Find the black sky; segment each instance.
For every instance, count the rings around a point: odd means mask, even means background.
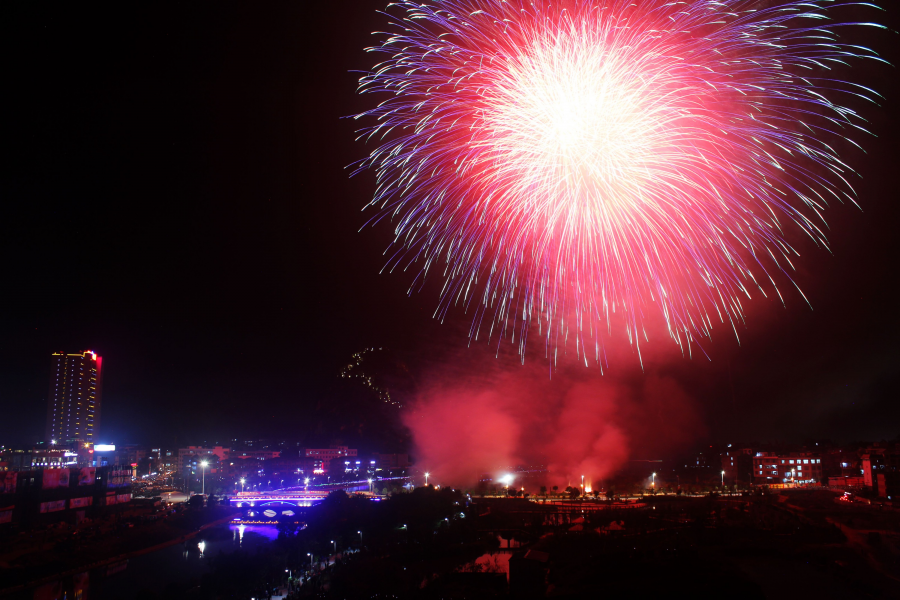
[[[367,346],[388,346],[410,366],[411,378],[425,377],[426,365],[466,351],[465,315],[443,326],[430,319],[438,298],[430,291],[406,297],[411,275],[378,275],[390,228],[358,231],[366,217],[359,211],[374,190],[370,174],[350,179],[348,165],[364,156],[367,148],[354,141],[355,123],[345,118],[368,104],[354,94],[358,75],[373,59],[362,51],[385,21],[375,13],[384,2],[360,1],[349,3],[281,3],[276,6],[150,5],[95,9],[7,2],[2,9],[6,54],[3,192],[0,318],[0,443],[31,443],[43,434],[50,353],[90,348],[105,356],[103,440],[186,444],[234,437],[301,436],[325,443],[337,438],[362,445],[378,443],[372,429],[390,429],[391,414],[370,410],[362,430],[353,412],[373,402],[367,391],[338,378],[353,352]],[[751,301],[740,347],[723,329],[708,347],[711,358],[676,359],[664,369],[701,403],[711,439],[883,438],[900,434],[900,322],[897,298],[897,187],[898,91],[895,68],[885,67],[867,73],[887,101],[865,113],[880,138],[863,140],[869,154],[847,155],[864,178],[855,182],[863,210],[847,205],[828,209],[833,253],[805,247],[796,279],[815,309],[788,293],[786,309],[770,299]],[[869,42],[887,50],[896,40],[896,33]]]

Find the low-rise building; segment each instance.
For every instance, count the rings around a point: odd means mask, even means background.
[[[230,452],[228,456],[232,459],[240,459],[245,460],[249,459],[254,460],[272,460],[281,457],[281,451],[275,450],[236,450]]]
[[[829,487],[833,487],[845,489],[856,489],[863,488],[865,484],[863,476],[834,476],[832,477],[827,477],[827,484]]]
[[[127,466],[115,466],[106,467],[52,468],[0,472],[0,527],[14,523],[27,525],[63,521],[76,523],[88,516],[96,515],[110,506],[131,502],[132,480],[132,470]]]
[[[862,474],[865,486],[871,489],[877,496],[893,500],[900,497],[900,445],[890,449],[882,446],[866,448],[861,455]]]
[[[724,471],[724,482],[728,485],[744,483],[751,483],[753,474],[753,457],[754,451],[750,448],[744,448],[736,449],[728,448],[721,453],[721,470]]]
[[[305,449],[302,455],[304,458],[311,459],[314,473],[319,474],[328,472],[332,468],[330,462],[338,458],[341,466],[345,466],[342,464],[352,456],[354,461],[358,454],[357,449],[351,449],[346,446],[339,446],[331,448]],[[341,470],[335,463],[335,468]]]
[[[797,452],[793,453],[757,452],[753,457],[753,483],[758,485],[773,484],[785,484],[822,483],[822,466],[820,454],[816,453]]]

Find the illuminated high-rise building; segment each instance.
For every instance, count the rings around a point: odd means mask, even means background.
[[[71,354],[57,352],[52,355],[50,387],[48,398],[48,411],[46,437],[52,442],[64,443],[70,440],[78,440],[88,443],[95,443],[99,426],[101,403],[101,368],[102,358],[89,350],[84,352]]]

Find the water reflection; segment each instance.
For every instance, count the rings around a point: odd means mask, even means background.
[[[277,527],[268,525],[254,525],[235,524],[218,526],[205,530],[195,537],[148,553],[136,556],[120,563],[65,578],[49,583],[37,590],[27,590],[13,598],[62,597],[62,593],[46,596],[46,589],[69,590],[71,598],[75,589],[86,591],[92,600],[120,600],[124,598],[133,598],[139,592],[165,597],[167,586],[172,585],[194,587],[198,586],[203,575],[210,572],[210,560],[222,552],[229,553],[239,548],[252,551],[277,539],[278,535]]]
[[[275,526],[267,525],[251,525],[240,524],[236,525],[229,525],[229,529],[233,532],[233,539],[237,546],[242,547],[254,547],[277,539],[278,535],[278,531]],[[247,537],[245,545],[245,533]]]

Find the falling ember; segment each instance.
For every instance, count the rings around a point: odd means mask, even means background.
[[[648,311],[663,315],[672,338],[683,348],[710,334],[715,320],[735,328],[743,319],[742,301],[753,290],[778,290],[771,274],[792,270],[793,249],[786,240],[782,224],[791,223],[826,248],[822,213],[829,200],[853,200],[849,169],[831,144],[839,136],[865,132],[859,115],[841,102],[849,98],[877,99],[874,91],[840,79],[833,70],[863,59],[885,62],[868,49],[840,42],[836,32],[843,26],[883,28],[873,23],[837,23],[826,16],[841,4],[820,0],[782,3],[762,9],[758,2],[570,1],[535,5],[521,0],[432,0],[391,4],[398,15],[381,45],[370,50],[387,57],[360,80],[360,92],[387,95],[380,105],[356,117],[376,120],[362,134],[380,144],[359,167],[375,169],[378,184],[372,203],[379,216],[395,218],[395,240],[386,269],[420,268],[414,288],[432,272],[444,281],[438,316],[457,303],[475,312],[471,337],[483,330],[516,340],[523,358],[528,326],[538,324],[549,354],[573,337],[577,354],[603,362],[603,345],[618,311],[631,343],[639,345]]]

